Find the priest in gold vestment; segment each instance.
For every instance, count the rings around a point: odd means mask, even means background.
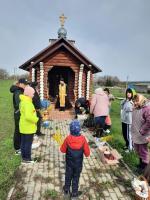
[[[56,108],[59,108],[61,112],[62,111],[64,111],[67,107],[68,109],[72,107],[71,103],[70,103],[68,98],[67,95],[67,87],[66,83],[65,83],[63,78],[61,78],[60,81],[60,83],[58,87],[58,92],[56,93],[58,93],[57,97]]]

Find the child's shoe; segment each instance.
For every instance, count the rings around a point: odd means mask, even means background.
[[[15,151],[15,155],[21,155],[21,150],[20,149]]]
[[[78,195],[72,194],[71,196],[71,200],[78,200]]]
[[[64,193],[64,200],[70,200],[70,194],[68,193]]]
[[[30,160],[22,160],[22,162],[20,163],[25,164],[33,164],[37,162],[38,161]]]
[[[110,130],[108,129],[104,131],[104,133],[109,134],[110,132]]]
[[[64,186],[63,185],[64,198],[64,200],[70,200],[70,191],[65,190]]]
[[[72,193],[71,196],[71,200],[77,200],[80,195],[82,195],[82,193],[83,192],[79,191],[76,193]]]
[[[130,153],[130,151],[131,150],[127,149],[123,152],[128,153]]]

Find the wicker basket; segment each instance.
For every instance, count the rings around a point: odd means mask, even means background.
[[[135,196],[135,200],[150,200],[150,188],[148,194],[149,192],[148,197],[149,198],[145,198],[139,197],[136,193]],[[146,182],[148,186],[148,183],[145,177],[143,176],[139,176],[138,179],[142,181],[146,181]]]

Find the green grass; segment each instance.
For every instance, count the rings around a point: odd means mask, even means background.
[[[2,200],[6,200],[7,194],[14,180],[14,172],[17,168],[20,163],[20,158],[19,158],[14,155],[13,144],[13,134],[14,130],[13,119],[13,112],[12,99],[12,95],[9,91],[10,85],[11,87],[12,81],[10,80],[6,80],[4,81],[0,80],[0,199]]]

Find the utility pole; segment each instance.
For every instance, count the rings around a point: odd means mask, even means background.
[[[129,77],[127,74],[126,85],[126,90],[128,86]]]
[[[14,80],[17,80],[16,69],[18,69],[14,67]]]

